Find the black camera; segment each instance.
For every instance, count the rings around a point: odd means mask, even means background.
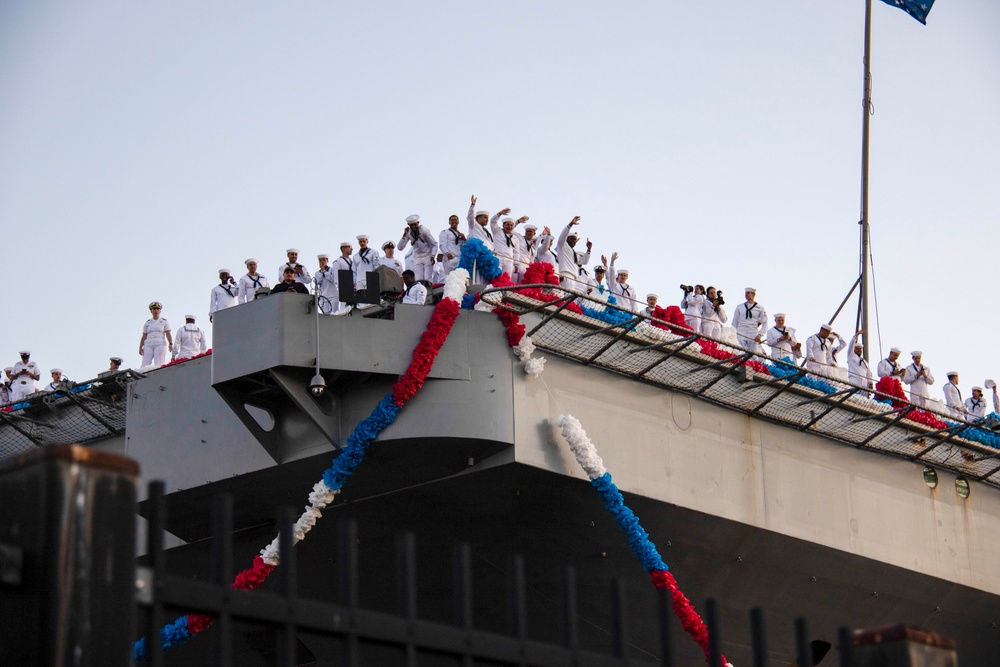
[[[694,291],[694,288],[690,285],[686,285],[682,284],[680,285],[679,286],[681,290],[686,294],[690,293]]]
[[[725,301],[723,297],[723,292],[719,289],[716,294],[717,296],[716,300],[717,300],[718,305],[724,305]]]

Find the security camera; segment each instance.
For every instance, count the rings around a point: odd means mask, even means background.
[[[326,382],[322,375],[317,373],[311,380],[308,389],[313,397],[318,398],[324,394],[326,390]]]

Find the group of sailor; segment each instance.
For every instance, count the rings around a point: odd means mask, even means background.
[[[314,275],[299,260],[299,249],[288,248],[274,285],[259,271],[257,258],[245,259],[246,273],[237,280],[228,268],[219,269],[219,282],[210,293],[209,322],[219,310],[250,302],[260,295],[289,292],[308,293],[310,284],[329,306],[320,310],[328,315],[349,313],[349,305],[339,300],[340,271],[350,271],[355,291],[367,288],[367,273],[386,266],[402,276],[404,287],[402,303],[425,304],[428,285],[440,282],[458,266],[464,244],[476,237],[490,250],[515,283],[521,281],[529,264],[540,262],[551,264],[563,287],[586,295],[596,290],[614,296],[617,307],[655,318],[659,295],[650,292],[642,301],[629,281],[629,270],[617,267],[618,253],[604,257],[588,271],[594,244],[587,238],[581,248],[577,215],[556,236],[550,228],[528,224],[529,216],[511,217],[509,207],[494,213],[476,208],[477,198],[472,194],[466,219],[467,232],[460,231],[459,215],[449,215],[448,226],[435,237],[416,214],[408,216],[398,244],[388,239],[377,249],[370,246],[367,234],[356,235],[358,251],[350,240],[340,243],[340,255],[331,260],[328,254],[317,254],[319,267]],[[910,400],[916,407],[933,407],[928,389],[935,381],[919,350],[911,353],[912,363],[904,367],[898,361],[901,351],[894,347],[873,372],[863,355],[862,330],[856,333],[849,344],[826,323],[806,339],[804,347],[796,338],[796,329],[786,326],[786,313],[776,313],[770,329],[765,308],[756,301],[756,288],[744,289],[745,301],[734,308],[732,323],[738,344],[751,353],[764,355],[762,344],[769,346],[771,358],[803,365],[806,372],[843,379],[867,390],[874,389],[875,377],[895,377],[910,387]],[[185,323],[174,336],[157,300],[149,304],[151,316],[144,325],[139,345],[142,367],[157,367],[172,359],[192,357],[207,352],[207,337],[192,314],[185,315]],[[682,285],[683,296],[680,302],[688,329],[719,340],[728,318],[721,289]],[[21,352],[22,361],[7,369],[0,400],[14,402],[34,391],[40,373],[26,350]],[[972,397],[962,400],[957,373],[950,373],[944,391],[946,407],[954,417],[981,418],[986,408],[982,387],[972,387]],[[847,377],[842,376],[836,357],[847,348]],[[50,390],[65,380],[60,369],[53,369]],[[994,410],[1000,412],[996,386],[992,385]],[[122,363],[120,358],[112,357],[112,372]],[[409,249],[404,260],[394,254]]]
[[[40,379],[41,373],[37,363],[30,359],[31,351],[26,349],[18,352],[20,360],[12,366],[3,369],[3,375],[0,379],[0,406],[17,403],[27,398],[38,390],[36,384]],[[44,392],[67,391],[73,387],[73,382],[66,376],[61,368],[50,369],[51,381],[40,390]],[[109,370],[100,375],[113,373],[118,371],[123,361],[120,357],[111,357]]]

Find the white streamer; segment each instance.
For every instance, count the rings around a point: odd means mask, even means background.
[[[322,510],[332,503],[339,490],[330,488],[321,480],[314,485],[312,492],[309,495],[309,504],[293,526],[293,545],[303,540],[305,536],[322,516]],[[267,565],[278,566],[280,562],[280,538],[276,537],[267,546],[260,551],[261,558]]]
[[[469,274],[467,270],[461,268],[457,268],[445,277],[443,292],[443,298],[449,298],[461,303],[463,295],[465,294],[467,285],[469,281]]]
[[[598,455],[594,444],[588,437],[579,420],[570,415],[561,415],[556,423],[562,430],[562,435],[566,440],[579,464],[583,468],[589,479],[597,479],[607,473],[602,460]]]

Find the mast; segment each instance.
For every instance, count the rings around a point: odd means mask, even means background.
[[[863,104],[861,208],[861,233],[860,250],[861,260],[860,291],[861,329],[865,331],[863,338],[864,344],[863,354],[865,361],[869,360],[870,340],[869,321],[868,286],[870,261],[869,256],[869,230],[868,207],[869,173],[869,140],[871,105],[871,69],[870,64],[871,42],[871,22],[872,0],[866,0],[864,51],[864,79]]]

